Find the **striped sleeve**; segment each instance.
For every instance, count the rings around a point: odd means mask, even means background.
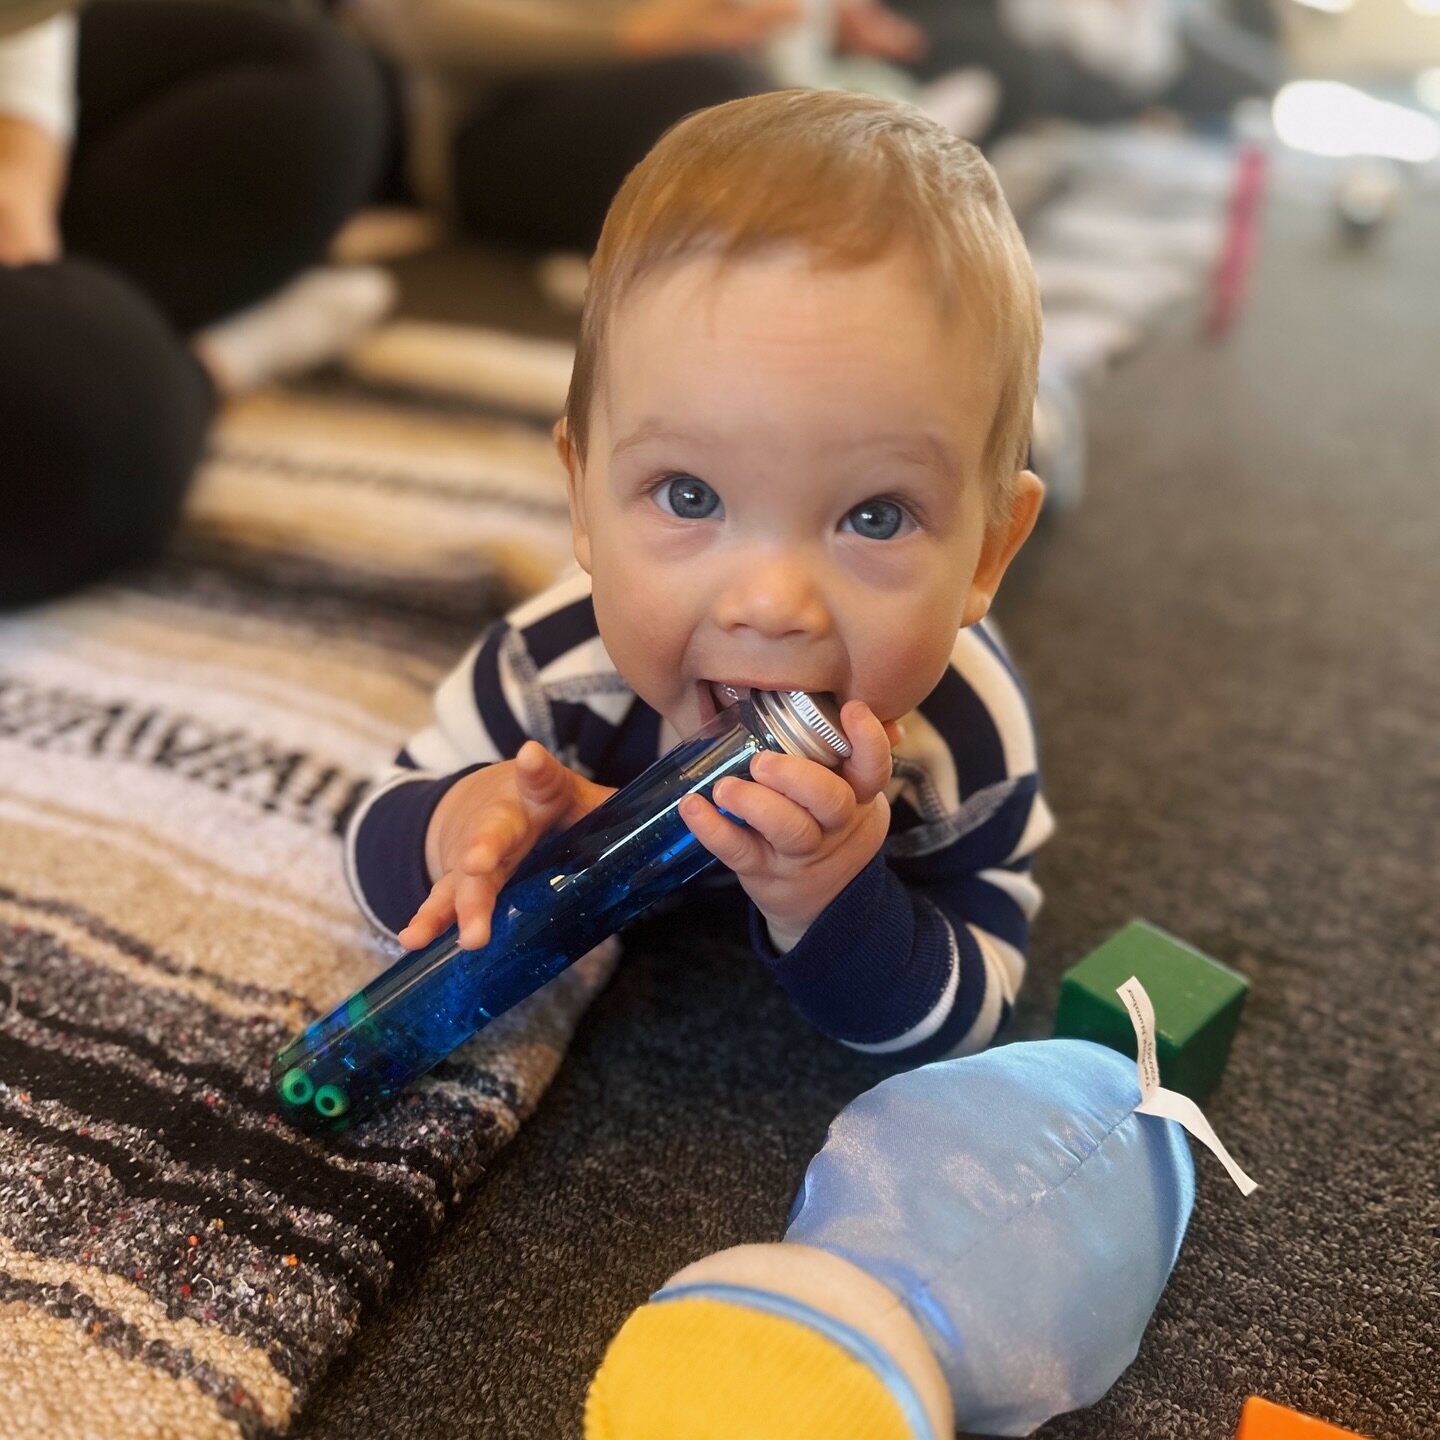
[[[392,935],[405,925],[428,894],[432,883],[425,863],[425,839],[434,810],[455,781],[487,764],[512,757],[531,735],[553,745],[542,697],[537,696],[521,633],[508,619],[493,624],[437,689],[431,723],[408,741],[389,769],[377,777],[349,822],[346,838],[346,876],[358,906],[375,928]]]
[[[801,1012],[821,1029],[852,1048],[914,1063],[973,1052],[990,1043],[1008,1018],[1025,971],[1029,927],[1042,902],[1031,868],[1033,855],[1054,828],[1041,791],[1029,699],[992,630],[976,627],[960,636],[949,668],[931,696],[904,722],[906,737],[896,752],[891,831],[884,851],[840,894],[788,955],[774,955],[757,915],[752,933],[757,948]]]
[[[577,568],[490,626],[436,690],[430,724],[410,738],[391,766],[373,781],[346,828],[346,874],[357,904],[376,929],[392,934],[406,923],[432,888],[424,855],[426,834],[436,806],[457,780],[483,766],[511,759],[528,739],[537,739],[565,763],[587,775],[598,775],[620,763],[641,767],[653,759],[658,726],[647,729],[636,712],[634,693],[619,677],[599,637],[588,576]],[[651,746],[648,756],[632,754],[637,744]]]

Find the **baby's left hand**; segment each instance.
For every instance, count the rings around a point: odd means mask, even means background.
[[[767,921],[772,943],[781,954],[792,948],[818,916],[879,851],[888,833],[889,805],[883,792],[891,776],[891,745],[899,736],[898,726],[882,724],[862,701],[849,701],[840,716],[853,753],[839,771],[800,757],[767,751],[754,758],[750,781],[729,777],[714,787],[715,804],[693,794],[679,805],[680,814],[702,845],[734,872]],[[734,824],[717,810],[716,805],[745,822],[745,827]]]

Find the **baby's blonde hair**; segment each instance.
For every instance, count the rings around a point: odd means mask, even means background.
[[[819,264],[858,266],[907,247],[919,256],[946,312],[962,309],[982,323],[1000,398],[984,448],[984,469],[993,482],[989,511],[993,523],[1007,514],[1015,475],[1025,464],[1029,444],[1041,331],[1038,291],[1028,254],[992,169],[979,151],[912,106],[847,92],[787,90],[731,102],[692,114],[671,128],[626,179],[609,210],[592,265],[565,417],[570,441],[584,463],[590,411],[599,385],[606,332],[617,307],[635,284],[667,261],[707,254],[725,263],[785,243],[802,243]]]

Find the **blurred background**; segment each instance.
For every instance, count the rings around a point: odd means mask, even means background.
[[[0,599],[16,605],[64,592],[165,547],[184,508],[187,539],[223,545],[238,526],[253,557],[257,528],[307,553],[337,543],[330,491],[277,528],[256,477],[228,484],[226,462],[278,424],[345,451],[346,429],[389,397],[397,424],[454,421],[456,409],[541,421],[559,411],[591,246],[616,185],[665,127],[693,108],[784,84],[848,86],[915,102],[987,150],[1030,242],[1045,298],[1047,337],[1034,457],[1049,485],[1052,522],[1080,505],[1092,459],[1085,431],[1097,386],[1163,329],[1189,325],[1201,343],[1221,343],[1243,317],[1274,204],[1304,207],[1315,244],[1332,244],[1341,282],[1394,225],[1427,223],[1440,149],[1440,8],[1425,0],[681,0],[335,0],[102,1],[77,12],[63,0],[6,0],[0,7],[0,278],[9,362],[0,449],[32,481],[16,496]],[[130,388],[103,439],[67,419],[104,410],[72,356],[97,344],[114,353]],[[485,513],[438,558],[416,551],[417,583],[464,575],[471,541],[526,558],[492,533],[501,518]],[[345,423],[306,424],[301,411],[338,405]],[[550,556],[516,578],[523,589],[548,569]]]

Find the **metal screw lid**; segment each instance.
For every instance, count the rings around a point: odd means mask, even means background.
[[[834,696],[825,692],[815,693],[795,691],[755,691],[750,698],[781,742],[790,752],[833,767],[851,755],[851,748],[842,731],[839,705]]]

